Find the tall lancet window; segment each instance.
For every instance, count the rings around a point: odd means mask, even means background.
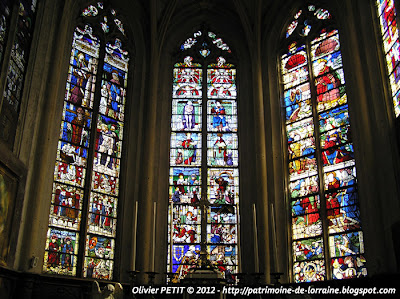
[[[359,277],[367,274],[364,256],[364,246],[359,207],[359,198],[357,190],[356,165],[350,127],[348,104],[340,46],[339,33],[335,28],[334,19],[328,11],[318,6],[310,5],[297,11],[288,27],[283,41],[284,53],[281,57],[282,100],[288,155],[288,195],[291,212],[292,260],[294,282],[309,282],[330,279],[342,279]]]
[[[389,79],[391,92],[394,108],[395,115],[397,118],[400,114],[400,64],[399,66],[400,58],[400,51],[399,34],[397,22],[397,15],[395,7],[394,0],[376,0],[376,4],[378,12],[383,43],[384,52],[386,56],[386,63]]]
[[[23,93],[23,89],[30,51],[36,15],[37,0],[21,0],[17,1],[5,0],[0,0],[0,70],[6,74],[5,84],[0,87],[0,92],[3,96],[0,100],[0,138],[12,151],[18,128],[18,121],[21,109],[21,102]],[[17,23],[11,23],[13,16],[17,19]]]
[[[124,50],[126,38],[123,25],[114,9],[103,6],[101,1],[82,10],[83,25],[76,27],[73,37],[63,109],[61,126],[54,174],[54,178],[43,270],[48,273],[100,279],[112,279],[114,260],[121,158],[128,66],[128,52]]]
[[[238,140],[236,70],[232,62],[232,53],[227,44],[211,31],[198,31],[181,45],[176,63],[173,69],[171,137],[170,141],[169,212],[169,232],[168,271],[174,273],[172,282],[178,282],[190,271],[203,266],[213,267],[222,273],[227,280],[233,280],[232,274],[238,271],[238,232],[239,210]]]

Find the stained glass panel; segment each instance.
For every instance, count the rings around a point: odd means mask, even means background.
[[[73,236],[74,247],[74,268],[68,272],[64,271],[64,264],[49,266],[45,259],[44,271],[52,273],[74,275],[99,279],[112,279],[114,262],[119,188],[119,180],[122,151],[128,65],[129,59],[128,52],[122,49],[121,39],[116,38],[114,43],[101,44],[100,39],[92,34],[93,28],[88,24],[82,29],[78,27],[75,29],[70,59],[64,104],[54,177],[53,194],[49,220],[49,232],[56,231],[55,226],[61,233]],[[105,13],[102,2],[90,5],[83,11],[82,15],[89,18]],[[112,24],[107,22],[108,18],[103,15],[103,22],[94,26],[110,29]],[[82,258],[83,272],[77,273],[75,267],[78,258]],[[84,248],[78,248],[78,236],[86,240]],[[115,18],[118,29],[123,33],[123,24]],[[113,17],[117,16],[116,11],[107,10]],[[51,247],[47,247],[46,259],[50,255]],[[100,57],[101,47],[105,48],[105,53]],[[102,69],[97,69],[101,59]],[[81,208],[85,206],[89,207],[86,211]],[[87,169],[87,165],[91,165],[92,169]],[[87,219],[81,221],[82,216]],[[98,106],[98,110],[92,109]]]
[[[312,154],[289,162],[289,167],[290,179],[291,181],[300,178],[298,177],[302,177],[305,175],[312,175],[316,173],[317,169],[317,163],[316,158],[314,154]]]
[[[98,193],[92,192],[91,194],[89,206],[89,226],[88,231],[92,233],[102,234],[102,235],[115,237],[116,231],[117,204],[117,198]]]
[[[198,69],[184,68],[181,69],[175,68],[174,73],[173,96],[177,98],[202,98],[202,90],[201,86],[202,82],[202,69]]]
[[[334,128],[350,125],[349,124],[348,106],[346,105],[319,114],[320,124],[320,132],[323,133]]]
[[[226,166],[224,167],[237,166],[238,164],[238,142],[237,135],[233,133],[213,133],[207,135],[208,141],[208,165],[217,167]]]
[[[207,126],[208,124],[207,130],[213,132],[237,132],[237,112],[236,101],[224,100],[218,99],[216,100],[209,100],[207,103]]]
[[[387,67],[388,71],[388,75],[390,79],[390,86],[392,94],[395,115],[397,118],[400,114],[400,103],[398,100],[398,93],[400,86],[399,87],[400,72],[398,68],[399,59],[400,55],[399,50],[399,37],[397,21],[396,22],[397,14],[396,9],[393,0],[376,0],[377,7],[380,24],[381,33],[383,42],[383,48],[386,55]]]
[[[36,15],[36,0],[22,0],[18,1],[18,11],[15,35],[8,38],[8,33],[10,25],[11,9],[14,4],[6,0],[0,1],[0,65],[1,65],[5,48],[8,43],[11,47],[11,52],[7,67],[6,82],[0,114],[0,138],[4,140],[11,150],[14,145],[14,141],[17,128],[25,76],[34,28]]]
[[[200,255],[200,245],[173,245],[172,250],[173,252],[171,260],[170,251],[170,246],[168,252],[168,261],[172,260],[172,273],[176,273],[171,280],[173,283],[177,283],[186,276],[189,272],[197,267],[197,263],[199,259]]]
[[[87,235],[86,242],[84,276],[99,279],[104,279],[108,280],[112,279],[112,275],[114,252],[115,242],[114,244],[114,239],[92,235]]]
[[[353,234],[362,236],[357,190],[356,171],[350,126],[344,75],[338,30],[328,31],[322,27],[318,27],[318,21],[332,19],[328,11],[311,4],[305,11],[305,14],[300,13],[287,29],[286,37],[291,36],[289,52],[281,56],[281,67],[283,90],[283,105],[286,121],[286,132],[288,148],[289,196],[291,197],[294,282],[308,282],[326,279],[326,275],[339,280],[338,263],[343,264],[343,260],[332,260],[336,256],[333,248],[339,237]],[[300,35],[297,40],[302,41],[304,36],[312,36],[311,42],[299,47],[296,46],[294,32]],[[326,232],[329,236],[330,255],[324,256],[323,248],[329,246],[324,243],[322,236]],[[321,217],[327,215],[327,228],[321,224],[326,222]],[[364,259],[363,264],[364,269],[358,274],[366,275]],[[360,248],[364,246],[362,238],[358,242]],[[323,179],[324,188],[320,188],[320,179]],[[314,127],[320,131],[315,137]],[[318,173],[323,173],[323,178],[318,177]],[[336,235],[345,231],[347,235]],[[353,255],[359,254],[359,251],[353,251]],[[295,27],[304,21],[300,28]],[[312,73],[307,72],[310,66]],[[311,60],[307,61],[308,53]],[[314,119],[319,120],[315,124]],[[314,86],[309,86],[313,82]]]
[[[359,256],[347,256],[343,258],[342,257],[338,258],[333,258],[331,262],[333,270],[333,279],[343,279],[356,278],[363,277],[367,275],[366,263],[366,259],[361,255]]]
[[[293,122],[298,121],[307,117],[310,117],[312,112],[311,105],[311,100],[310,102],[311,95],[309,83],[308,83],[288,89],[284,94],[284,104],[286,108],[286,122]]]
[[[208,98],[213,98],[232,99],[236,98],[236,84],[235,80],[236,76],[236,69],[207,69],[207,83],[208,87],[207,90]]]
[[[293,252],[294,260],[297,261],[311,260],[315,259],[319,259],[323,258],[324,254],[323,253],[323,243],[322,238],[313,238],[309,239],[296,241],[293,244]]]
[[[225,246],[219,245],[211,245],[206,247],[209,254],[209,259],[214,266],[223,274],[228,283],[232,283],[235,281],[235,277],[231,274],[238,272],[238,262],[237,257],[236,246],[232,246],[226,245]]]
[[[176,133],[172,132],[171,135],[171,146],[170,165],[173,166],[185,165],[190,166],[201,166],[201,134],[197,133]]]
[[[10,23],[9,25],[12,6],[10,4],[10,0],[1,0],[0,3],[0,66],[2,65],[3,57],[3,55],[6,45]]]
[[[235,206],[227,205],[223,205],[219,206],[211,206],[209,210],[208,217],[208,223],[225,224],[232,224],[236,223],[237,211],[236,207]]]
[[[47,234],[43,270],[51,274],[56,274],[69,275],[74,276],[76,273],[76,268],[79,236],[78,233],[54,228],[49,228]]]
[[[303,139],[308,137],[312,137],[314,134],[314,127],[313,120],[312,118],[308,118],[294,123],[287,124],[286,128],[288,141],[289,145],[292,141]]]
[[[239,184],[238,169],[210,168],[208,171],[208,199],[211,204],[227,204],[232,205],[238,203],[239,189]]]
[[[319,192],[318,180],[318,176],[316,175],[314,176],[309,176],[290,182],[289,187],[291,198],[295,198],[308,195]]]
[[[169,242],[167,270],[176,274],[169,280],[178,282],[185,277],[187,273],[200,265],[200,257],[205,265],[210,263],[224,275],[229,282],[234,281],[233,273],[238,271],[236,254],[237,250],[239,182],[238,173],[238,137],[236,70],[224,57],[211,58],[214,51],[231,53],[230,47],[214,33],[203,34],[200,30],[181,45],[181,51],[193,52],[194,55],[184,57],[182,62],[175,63],[173,71],[170,156],[169,197]],[[209,254],[206,262],[199,254],[201,249]],[[201,58],[201,63],[193,60],[194,56]],[[205,199],[203,190],[207,190]],[[208,159],[200,159],[206,155]]]
[[[330,237],[330,246],[331,256],[334,257],[346,256],[360,254],[364,253],[363,236],[362,232],[352,232],[354,233],[349,233],[331,236]]]
[[[324,261],[322,260],[312,260],[314,261],[309,261],[295,262],[293,266],[294,274],[294,279],[295,283],[320,281],[325,280],[326,271]]]
[[[82,206],[83,192],[81,189],[61,184],[55,183],[53,186],[53,195],[50,210],[49,225],[56,227],[64,228],[67,227],[75,230],[79,230],[81,221],[81,212]]]
[[[170,185],[179,186],[183,186],[187,185],[194,186],[200,186],[201,184],[201,177],[200,172],[201,172],[200,168],[175,167],[174,168],[170,168]]]
[[[172,102],[172,112],[171,129],[174,131],[201,131],[201,121],[202,113],[201,109],[202,105],[202,101],[197,99],[179,100],[174,99]]]

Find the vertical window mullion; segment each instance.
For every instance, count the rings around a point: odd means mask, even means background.
[[[322,152],[320,140],[319,115],[317,111],[317,94],[315,84],[315,78],[312,63],[310,39],[306,40],[307,57],[309,73],[309,79],[311,94],[311,98],[314,127],[314,135],[315,141],[317,166],[320,203],[320,209],[319,211],[322,222],[322,236],[324,248],[325,273],[328,280],[331,279],[332,276],[330,272],[330,258],[328,242],[328,223],[327,219],[326,206],[324,184],[324,176],[322,158]]]
[[[78,250],[78,254],[77,269],[80,269],[78,276],[83,276],[83,271],[84,259],[86,247],[86,237],[88,233],[89,210],[91,187],[93,176],[93,167],[95,152],[95,146],[93,146],[95,143],[97,132],[97,120],[99,113],[100,98],[101,86],[101,79],[103,74],[103,70],[105,50],[105,46],[104,41],[101,41],[100,46],[99,59],[98,59],[96,79],[95,90],[92,114],[92,121],[91,125],[89,145],[91,145],[87,160],[87,171],[85,180],[84,197],[82,207],[81,222],[80,237]]]

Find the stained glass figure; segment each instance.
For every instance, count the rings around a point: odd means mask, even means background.
[[[339,35],[337,30],[327,30],[327,26],[334,27],[333,18],[326,9],[313,5],[309,5],[295,16],[287,30],[286,37],[289,51],[281,56],[281,69],[283,89],[283,97],[282,102],[285,113],[289,181],[288,190],[291,199],[292,223],[293,271],[295,282],[309,282],[333,278],[339,279],[366,275],[365,260],[360,254],[364,254],[358,198],[354,150],[352,142],[344,74],[340,49]],[[352,274],[343,274],[344,264],[354,266],[357,260],[361,270],[352,269]],[[329,255],[325,256],[323,248],[330,248]],[[344,255],[351,255],[352,260],[347,259],[344,263]],[[324,236],[328,236],[329,244],[324,244]]]
[[[201,109],[202,101],[198,99],[192,99],[182,100],[174,99],[172,107],[173,107],[171,124],[171,129],[174,131],[201,131],[201,121],[202,113]]]
[[[129,62],[128,52],[123,49],[121,39],[115,38],[116,32],[124,33],[123,24],[116,18],[117,12],[104,7],[100,1],[84,9],[81,15],[89,20],[93,17],[100,17],[101,23],[88,24],[83,28],[77,27],[74,33],[64,103],[54,176],[53,191],[49,220],[49,229],[45,260],[43,271],[50,273],[111,280],[113,276],[115,241],[117,226],[118,211],[119,180],[124,126],[127,78]],[[105,34],[113,32],[114,42],[102,43],[100,38],[94,35],[92,26],[102,29]],[[68,255],[64,254],[66,246],[65,235],[69,238],[74,250],[67,250]],[[86,239],[84,248],[78,248],[78,238]],[[76,270],[78,258],[83,266],[82,273]],[[68,268],[63,260],[63,256],[69,257]],[[115,28],[110,21],[115,20]],[[105,49],[101,55],[101,48]]]
[[[184,279],[188,272],[207,264],[223,274],[226,280],[230,282],[234,281],[233,273],[238,272],[237,252],[238,236],[239,175],[238,168],[238,134],[236,72],[235,68],[222,53],[230,54],[231,50],[227,44],[213,32],[197,31],[183,43],[180,50],[184,52],[183,59],[175,63],[173,70],[170,154],[168,238],[169,243],[167,269],[174,274],[170,280],[175,283]]]
[[[51,204],[49,221],[49,225],[62,228],[69,227],[77,230],[80,228],[83,193],[79,188],[68,186],[61,184],[55,183],[53,187],[53,195]]]
[[[208,199],[211,204],[227,204],[232,205],[238,203],[239,189],[239,178],[238,169],[216,168],[210,168],[208,171]]]
[[[333,258],[331,263],[333,271],[333,279],[346,279],[364,277],[367,275],[366,260],[362,254],[358,256],[349,256],[337,258]]]
[[[189,271],[194,270],[197,264],[200,257],[200,245],[172,245],[172,257],[170,247],[168,253],[168,260],[172,260],[172,272],[174,275],[170,282],[174,283],[178,283],[181,279],[185,278]]]
[[[43,267],[45,271],[51,274],[59,274],[73,276],[76,274],[76,268],[78,248],[79,235],[75,232],[59,229],[53,228],[49,228],[47,233],[46,248]]]
[[[236,101],[232,101],[223,99],[219,99],[213,100],[208,101],[207,106],[207,121],[208,131],[217,132],[237,132],[237,112]]]
[[[92,235],[87,235],[86,242],[84,276],[92,278],[99,279],[111,280],[112,278],[113,261],[114,255],[115,240],[110,238],[103,237]]]

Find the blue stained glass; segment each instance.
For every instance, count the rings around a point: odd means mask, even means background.
[[[103,74],[103,78],[112,83],[122,86],[126,86],[127,74],[127,73],[107,63],[105,63],[103,67],[104,71],[105,71]]]
[[[326,203],[327,209],[343,208],[345,207],[352,206],[358,204],[358,196],[357,189],[353,186],[354,187],[349,187],[344,189],[331,191],[329,191],[331,192],[326,194]],[[328,191],[330,190],[328,187]]]
[[[331,254],[332,257],[345,256],[354,255],[364,253],[363,240],[363,236],[362,232],[350,232],[352,233],[343,234],[332,236],[330,236],[330,240]]]
[[[339,107],[320,114],[319,117],[320,132],[323,133],[334,128],[336,128],[342,126],[349,125],[348,105],[344,105],[344,106]]]
[[[173,245],[173,251],[172,256],[173,266],[172,268],[173,272],[183,276],[190,271],[188,270],[196,267],[196,262],[200,256],[200,245]],[[182,273],[185,271],[187,273]]]
[[[311,214],[312,216],[313,217],[306,216],[309,217],[306,221],[315,222],[319,219],[319,218],[318,214],[312,214],[318,212],[319,212],[320,204],[319,197],[320,196],[316,195],[314,196],[310,196],[299,199],[297,199],[293,200],[291,204],[292,206],[292,216],[301,216],[307,214]],[[300,219],[305,217],[299,217],[297,222],[299,223]]]

